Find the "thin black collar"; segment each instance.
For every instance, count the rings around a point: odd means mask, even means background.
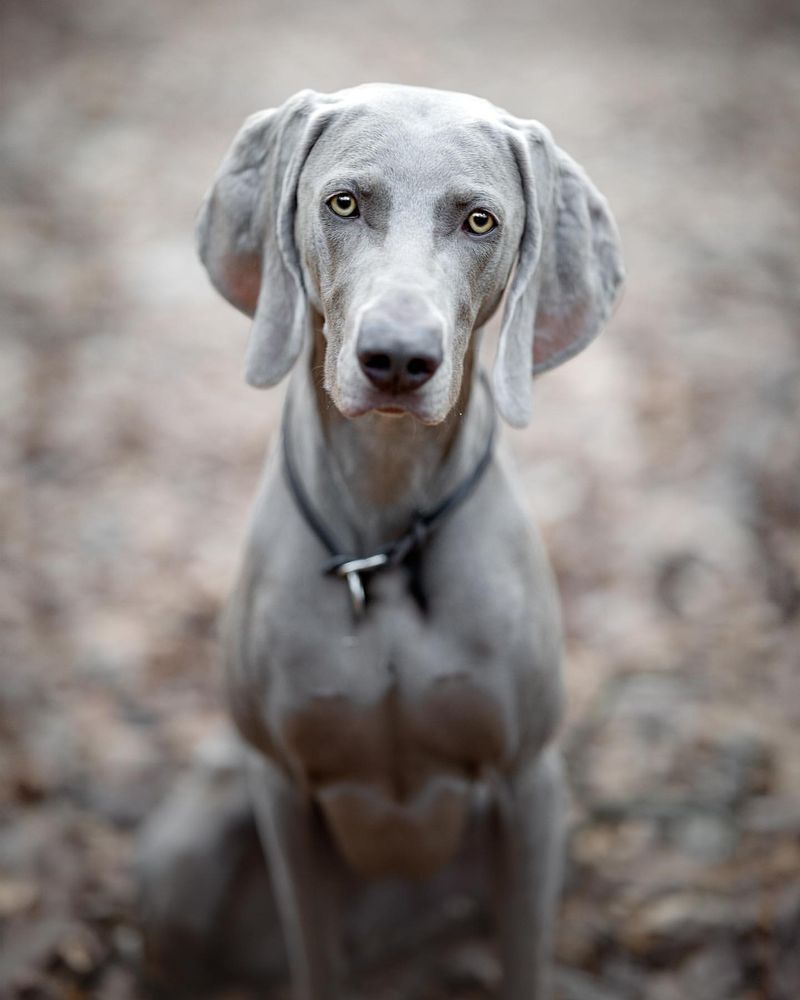
[[[489,393],[491,406],[491,422],[485,447],[472,472],[449,494],[431,509],[414,511],[408,530],[398,539],[363,557],[344,552],[314,507],[303,485],[296,466],[289,436],[289,410],[287,405],[282,426],[283,467],[290,493],[305,521],[331,556],[321,567],[324,574],[334,574],[347,582],[354,613],[358,617],[364,612],[366,600],[361,574],[400,565],[421,548],[440,523],[468,498],[477,486],[491,461],[496,433],[496,422],[493,402]],[[482,373],[482,382],[486,385],[486,377]]]

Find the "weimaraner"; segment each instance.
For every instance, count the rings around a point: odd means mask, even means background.
[[[199,253],[217,291],[252,320],[245,375],[255,387],[273,386],[292,370],[281,440],[265,470],[239,580],[226,616],[224,632],[231,705],[244,744],[249,795],[267,857],[297,1000],[341,998],[341,887],[350,877],[430,879],[455,861],[480,797],[497,923],[505,1000],[543,1000],[548,994],[548,953],[559,881],[562,819],[560,763],[554,742],[562,710],[559,611],[548,563],[494,444],[495,409],[511,426],[525,426],[531,413],[531,376],[560,364],[585,347],[607,320],[623,278],[618,233],[605,201],[580,168],[537,121],[520,120],[476,97],[427,89],[374,83],[328,95],[306,91],[247,120],[234,142],[199,213]],[[491,387],[475,362],[479,333],[506,296]],[[210,895],[217,897],[233,863],[224,857],[205,866]],[[204,822],[184,819],[180,838],[200,837]],[[163,893],[170,874],[157,864]],[[239,794],[232,812],[250,808]]]

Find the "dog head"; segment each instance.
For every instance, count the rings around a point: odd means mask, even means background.
[[[323,317],[326,342],[324,386],[341,413],[352,419],[370,410],[410,412],[424,423],[442,422],[458,398],[465,359],[475,331],[491,317],[508,289],[494,372],[495,397],[502,416],[517,427],[530,417],[531,375],[552,368],[581,350],[598,333],[610,313],[623,277],[618,233],[605,201],[576,163],[554,143],[548,131],[537,122],[518,120],[477,97],[411,87],[371,84],[327,96],[303,91],[278,108],[253,115],[238,133],[202,206],[197,227],[199,252],[215,287],[236,307],[254,318],[245,367],[248,381],[260,387],[276,384],[297,360],[310,329],[309,307]]]

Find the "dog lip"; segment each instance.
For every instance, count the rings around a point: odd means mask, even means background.
[[[408,414],[417,417],[422,417],[423,415],[416,407],[393,404],[389,404],[381,402],[367,402],[352,408],[354,409],[345,415],[361,416],[370,412],[375,412],[384,415],[391,415],[395,416]]]
[[[424,408],[414,404],[411,400],[401,403],[395,398],[388,400],[384,395],[383,398],[370,398],[343,405],[338,404],[341,413],[351,420],[371,412],[375,412],[382,415],[401,416],[408,414],[420,420],[424,423],[429,423],[429,416]]]

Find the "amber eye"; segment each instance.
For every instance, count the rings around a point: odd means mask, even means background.
[[[355,198],[350,192],[339,192],[328,199],[326,203],[335,214],[344,218],[352,217],[358,214],[358,206]]]
[[[483,235],[491,231],[497,226],[497,222],[493,215],[487,211],[478,209],[470,213],[465,223],[465,227],[469,231],[477,235]]]

